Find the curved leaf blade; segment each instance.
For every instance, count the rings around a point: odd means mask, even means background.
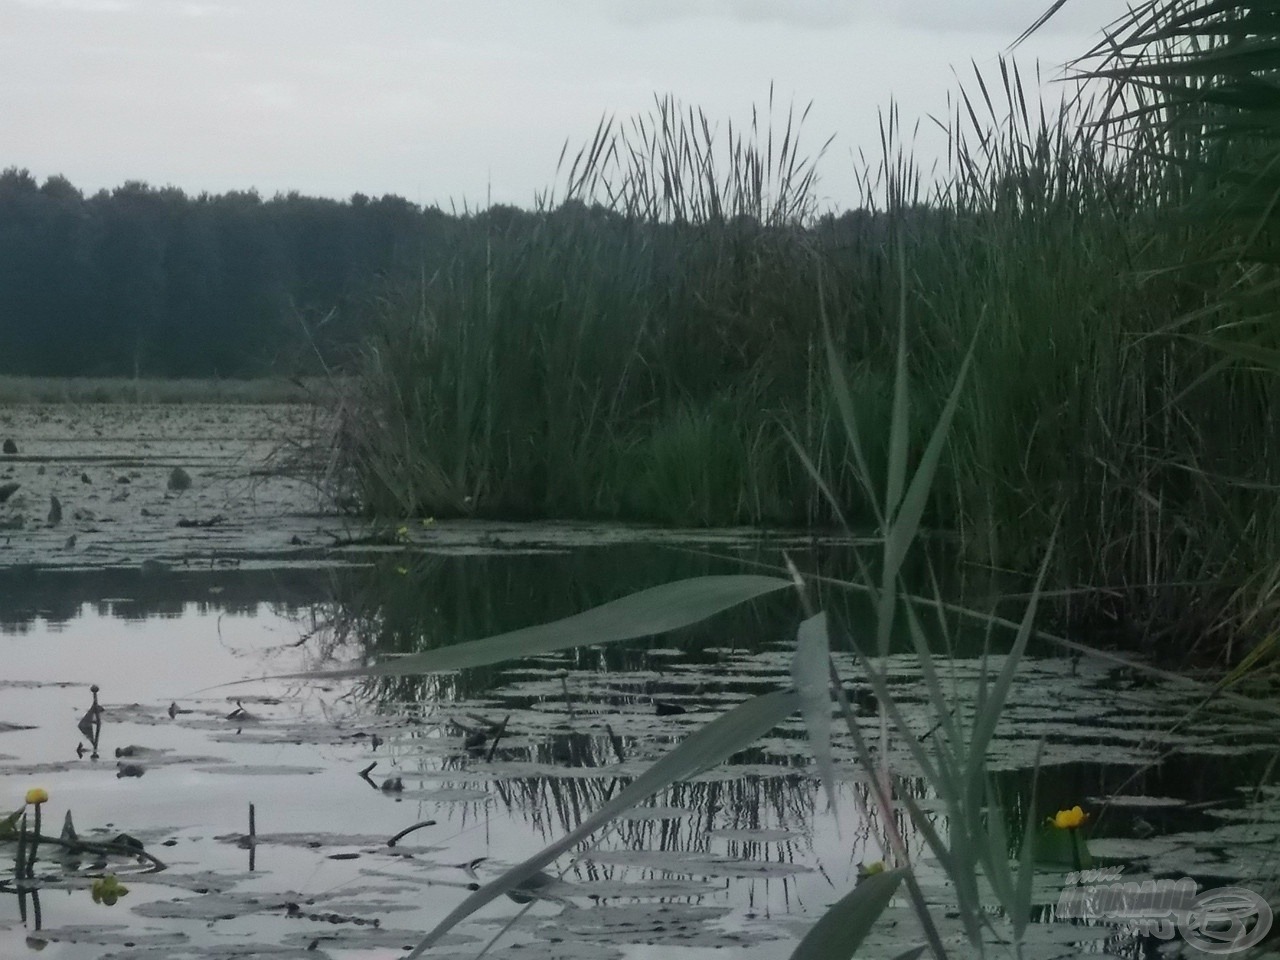
[[[441,672],[479,666],[581,646],[627,640],[664,633],[705,620],[719,612],[774,591],[792,587],[791,580],[757,575],[719,575],[691,578],[649,588],[558,621],[526,627],[482,639],[455,644],[368,666],[282,675],[288,678],[333,678],[363,676],[399,676]]]
[[[652,765],[616,796],[584,821],[574,830],[539,853],[469,896],[433,929],[408,956],[408,960],[419,957],[449,930],[478,909],[526,881],[572,847],[606,825],[616,816],[675,781],[689,778],[725,760],[766,733],[798,708],[800,699],[794,691],[777,691],[753,698],[721,716],[689,736],[677,747]]]
[[[849,960],[887,906],[907,872],[907,867],[866,877],[848,894],[832,906],[809,931],[791,955],[790,960]]]
[[[796,651],[791,664],[792,681],[800,698],[800,706],[812,752],[831,810],[835,811],[834,769],[831,742],[832,709],[831,703],[829,639],[826,612],[820,612],[802,623],[798,630]]]

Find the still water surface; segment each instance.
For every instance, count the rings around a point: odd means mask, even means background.
[[[656,642],[582,651],[423,680],[266,681],[229,688],[223,684],[478,637],[566,615],[666,579],[737,568],[651,547],[461,557],[389,557],[368,568],[335,570],[116,572],[0,575],[0,725],[0,768],[0,810],[15,809],[30,786],[45,787],[44,832],[55,834],[69,809],[82,836],[138,838],[167,868],[156,873],[124,856],[64,864],[57,849],[43,849],[35,874],[48,880],[23,921],[17,895],[0,896],[0,955],[127,960],[194,957],[399,957],[469,892],[565,833],[688,733],[750,696],[786,685],[798,614],[789,598],[774,597]],[[722,767],[673,787],[599,836],[530,899],[498,901],[458,928],[432,956],[473,957],[510,919],[529,907],[490,955],[526,958],[581,957],[785,957],[810,923],[856,883],[859,864],[881,859],[876,818],[860,813],[867,780],[837,737],[838,809],[830,812],[817,786],[797,717]],[[988,759],[1014,836],[1025,821],[1080,802],[1094,813],[1092,846],[1134,877],[1187,875],[1263,883],[1278,827],[1274,794],[1242,791],[1265,781],[1277,736],[1271,722],[1214,709],[1179,727],[1200,696],[1043,650],[1027,661]],[[1076,928],[1076,937],[1046,937],[1035,955],[1142,954],[1144,944],[1104,928]],[[889,662],[894,691],[928,737],[931,726],[918,666],[901,654]],[[962,717],[982,664],[965,650],[940,660]],[[919,940],[907,909],[895,905],[874,938],[883,955]],[[874,701],[849,656],[839,662],[868,732],[876,728]],[[906,832],[931,899],[944,904],[949,893],[917,834]],[[92,902],[89,877],[115,871],[131,892],[112,907]],[[79,728],[95,683],[104,709],[97,755]],[[1037,876],[1039,916],[1046,920],[1063,884],[1060,871]],[[901,786],[929,810],[938,807],[925,783],[906,775]],[[831,595],[822,600],[854,625],[861,611]],[[1043,763],[1035,809],[1029,809],[1036,752]],[[906,750],[890,745],[892,767],[909,772]],[[257,843],[245,842],[252,803]],[[430,820],[392,847],[388,838]]]

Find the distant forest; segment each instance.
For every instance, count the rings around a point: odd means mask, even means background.
[[[347,202],[291,194],[265,199],[253,192],[189,195],[178,189],[135,182],[87,196],[60,175],[39,183],[26,171],[11,168],[0,174],[0,373],[53,376],[241,377],[312,371],[318,366],[315,345],[332,359],[356,340],[370,305],[396,277],[417,275],[427,261],[447,254],[462,219],[391,195],[376,199],[357,194]]]
[[[37,376],[248,377],[316,373],[321,363],[341,363],[367,332],[380,304],[467,257],[486,257],[489,242],[571,234],[576,223],[610,224],[614,231],[631,229],[621,214],[573,200],[541,213],[502,205],[454,214],[389,195],[377,199],[358,194],[344,201],[288,193],[264,199],[255,192],[190,195],[179,189],[132,182],[87,196],[61,175],[39,183],[28,171],[10,168],[0,173],[0,373]],[[812,239],[839,246],[875,236],[872,214],[860,210],[822,218]]]

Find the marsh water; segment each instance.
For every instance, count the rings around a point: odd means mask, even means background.
[[[427,678],[363,680],[250,680],[384,658],[560,618],[659,582],[780,562],[780,544],[745,540],[696,550],[641,544],[372,553],[359,564],[0,572],[0,812],[17,808],[30,787],[46,788],[42,833],[56,836],[69,810],[79,837],[106,844],[95,854],[43,845],[35,866],[37,896],[0,896],[0,956],[80,958],[400,957],[474,888],[563,835],[685,735],[750,696],[786,685],[800,614],[793,596],[774,595],[672,635]],[[838,736],[836,809],[822,797],[798,716],[724,764],[668,789],[556,864],[536,886],[490,906],[455,929],[430,957],[474,957],[496,936],[490,956],[527,958],[784,957],[819,915],[857,883],[860,867],[883,858],[865,773]],[[1194,877],[1204,888],[1236,883],[1269,890],[1280,817],[1271,769],[1279,729],[1275,716],[1204,701],[1204,691],[1041,645],[1025,661],[987,760],[1011,837],[1027,822],[1079,803],[1090,812],[1090,847],[1099,864],[1123,868],[1124,879]],[[1054,921],[1065,870],[1043,869],[1036,875],[1033,956],[1144,955],[1159,944],[1113,924]],[[985,669],[1001,665],[1000,635],[959,631],[936,661],[962,706]],[[886,661],[894,692],[926,739],[935,725],[914,658],[897,652]],[[893,905],[872,934],[869,955],[891,956],[921,940],[906,903]],[[943,873],[903,819],[908,847],[942,918],[950,896]],[[856,637],[866,615],[857,596],[829,587],[816,595],[845,634]],[[868,731],[877,728],[877,707],[849,652],[835,654],[847,689]],[[788,543],[801,569],[838,575],[842,546]],[[111,906],[93,899],[93,878],[113,873],[130,891]],[[946,824],[928,784],[907,774],[899,787]],[[913,769],[904,746],[888,743],[890,769]],[[149,858],[128,855],[127,840],[141,842]],[[961,956],[959,931],[943,928]],[[93,687],[102,710],[92,726]]]

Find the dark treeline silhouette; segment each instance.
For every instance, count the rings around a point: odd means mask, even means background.
[[[86,197],[62,176],[49,177],[42,185],[25,170],[9,169],[0,174],[0,372],[41,375],[245,376],[294,371],[309,353],[303,323],[319,328],[325,349],[353,340],[362,309],[389,275],[420,268],[432,245],[447,244],[454,218],[394,196],[371,199],[358,194],[344,202],[290,194],[263,199],[253,192],[190,196],[175,188],[155,188],[136,181]]]
[[[475,254],[474,237],[522,234],[549,218],[622,222],[621,215],[572,201],[547,214],[503,206],[455,215],[389,195],[376,200],[357,193],[347,202],[290,193],[263,200],[256,192],[190,195],[174,187],[157,188],[137,181],[87,196],[61,175],[39,182],[28,171],[11,168],[0,173],[0,374],[55,376],[237,377],[314,372],[320,356],[334,361],[360,340],[377,299],[398,283],[419,281],[459,256]],[[825,224],[843,226],[867,239],[866,212],[857,211]]]

